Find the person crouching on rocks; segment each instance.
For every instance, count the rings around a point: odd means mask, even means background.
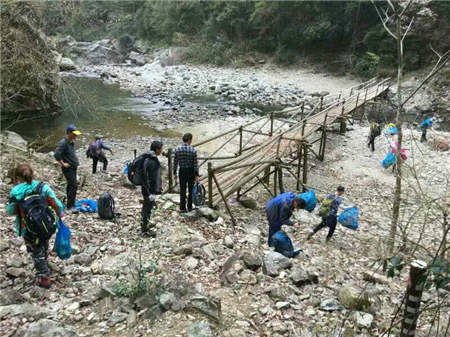
[[[291,226],[296,225],[290,218],[294,209],[305,209],[306,203],[302,198],[298,197],[295,193],[291,192],[286,192],[277,196],[269,201],[266,207],[266,215],[269,223],[269,227],[268,242],[269,247],[274,247],[272,236],[281,229],[282,225],[287,225]]]
[[[20,164],[10,172],[14,185],[10,193],[10,198],[5,210],[12,215],[16,215],[16,232],[18,236],[23,236],[27,251],[31,254],[36,272],[38,285],[45,288],[51,287],[50,270],[47,263],[49,240],[52,235],[56,230],[58,217],[62,218],[64,207],[51,188],[46,184],[33,180],[34,175],[31,167],[27,164]]]
[[[156,237],[156,231],[153,229],[149,229],[148,226],[152,209],[155,205],[156,194],[157,195],[162,193],[161,166],[157,157],[161,154],[163,143],[159,141],[153,141],[151,145],[150,152],[151,157],[145,160],[144,164],[145,180],[141,188],[143,199],[143,205],[141,215],[142,215],[141,226],[142,235],[145,237]]]
[[[94,140],[88,147],[86,154],[88,158],[92,158],[93,161],[92,172],[94,174],[96,173],[98,161],[99,161],[104,164],[103,165],[103,171],[106,171],[108,163],[108,161],[104,152],[103,149],[109,151],[111,151],[110,152],[112,156],[113,152],[110,146],[106,145],[102,140],[103,136],[101,135],[96,135]]]

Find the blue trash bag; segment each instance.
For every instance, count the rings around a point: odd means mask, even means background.
[[[97,212],[97,203],[95,200],[89,199],[82,199],[75,202],[75,208],[81,212],[84,212],[93,213]]]
[[[317,204],[317,201],[316,196],[314,190],[309,190],[309,191],[299,194],[298,197],[302,198],[305,202],[306,203],[306,207],[305,209],[310,212],[312,212],[315,208]]]
[[[381,164],[382,164],[383,168],[387,169],[388,168],[394,164],[396,159],[394,154],[391,152],[389,152],[383,160]]]
[[[283,231],[279,230],[272,236],[272,240],[275,251],[287,257],[292,258],[298,256],[301,251],[301,249],[295,250],[294,249],[292,242],[288,235]]]
[[[355,206],[352,207],[347,209],[340,213],[339,217],[338,218],[338,222],[341,223],[344,227],[355,230],[358,228],[358,224],[359,212],[358,208]]]
[[[123,170],[123,174],[126,175],[128,175],[129,167],[129,162],[125,162],[125,166]]]
[[[70,258],[71,256],[72,250],[70,241],[71,233],[69,228],[65,225],[61,219],[59,220],[58,221],[59,227],[57,232],[53,250],[54,250],[60,259],[65,260]]]
[[[432,126],[432,122],[431,118],[427,118],[421,122],[420,125],[421,128],[424,129],[430,128]]]
[[[395,127],[391,127],[386,130],[386,135],[393,135],[398,134],[398,129]]]

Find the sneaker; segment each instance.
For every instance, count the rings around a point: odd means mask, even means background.
[[[47,276],[41,275],[37,277],[37,282],[40,287],[47,289],[51,287],[51,279]]]

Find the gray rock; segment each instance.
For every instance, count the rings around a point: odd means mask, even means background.
[[[211,329],[210,324],[206,321],[199,321],[201,322],[196,322],[189,326],[186,331],[187,335],[187,337],[214,337],[214,335]]]
[[[264,256],[263,263],[263,270],[264,274],[271,276],[278,276],[282,270],[289,268],[292,266],[292,261],[288,258],[279,253],[275,252],[270,252]]]
[[[134,327],[136,325],[137,321],[137,315],[136,311],[132,310],[130,310],[128,314],[127,321],[127,327]]]
[[[177,246],[175,247],[173,251],[175,255],[188,255],[192,253],[192,244],[183,244],[185,245]]]
[[[338,297],[341,304],[346,308],[352,310],[358,310],[362,311],[367,310],[370,306],[370,301],[368,295],[364,293],[354,286],[352,285],[347,285],[340,288],[338,292]]]
[[[115,311],[114,311],[109,318],[107,322],[108,327],[112,327],[119,323],[127,320],[128,316],[128,314],[126,313]]]
[[[78,335],[74,332],[61,327],[54,321],[47,319],[42,319],[38,321],[31,323],[25,333],[23,337],[75,337]]]
[[[316,274],[310,273],[299,268],[295,268],[292,272],[290,276],[291,279],[294,284],[299,287],[307,284],[318,283],[318,277]]]
[[[160,306],[165,310],[170,310],[173,304],[175,303],[176,299],[175,295],[174,294],[169,292],[170,293],[164,293],[160,296],[159,301]]]
[[[253,284],[257,284],[258,280],[256,274],[253,272],[249,270],[245,270],[241,272],[239,276],[239,282],[241,283],[255,285]]]
[[[352,316],[354,321],[358,327],[363,328],[367,328],[368,330],[371,326],[374,318],[372,314],[357,311],[355,312],[354,312]]]
[[[7,316],[16,316],[20,315],[21,317],[32,318],[42,318],[46,317],[49,313],[49,311],[37,305],[33,305],[28,303],[21,304],[15,304],[3,306],[0,307],[0,320]]]
[[[243,260],[245,265],[247,268],[252,270],[255,271],[259,268],[260,268],[262,264],[262,260],[260,256],[256,254],[249,252],[244,252],[242,256],[242,260]]]
[[[192,308],[197,310],[207,315],[211,318],[220,323],[222,314],[221,311],[221,306],[220,299],[216,299],[198,294],[196,294],[189,298],[186,304],[186,308]]]
[[[231,249],[234,247],[234,242],[233,238],[229,235],[227,235],[226,237],[225,235],[224,242],[225,246]]]
[[[198,210],[201,216],[206,218],[207,220],[212,222],[216,221],[219,217],[218,213],[214,210],[210,208],[206,207],[200,207]]]
[[[0,238],[0,252],[7,251],[5,250],[9,249],[9,245],[8,241],[5,240]]]
[[[258,205],[257,201],[251,198],[247,197],[243,197],[239,199],[240,204],[244,207],[247,208],[254,210],[258,207]]]
[[[135,300],[135,303],[138,309],[142,310],[147,308],[151,308],[152,307],[158,303],[158,299],[154,296],[149,294],[147,294],[140,297]]]
[[[3,142],[8,144],[17,146],[25,149],[27,146],[28,142],[22,138],[19,134],[12,131],[6,130],[0,133]]]
[[[76,68],[75,64],[71,59],[66,57],[62,57],[59,63],[59,67],[61,71],[66,71],[75,70]]]
[[[25,275],[26,272],[25,269],[21,268],[13,267],[11,267],[6,269],[6,274],[15,278]]]
[[[8,289],[3,289],[0,294],[0,306],[2,306],[14,304],[19,304],[25,302],[25,300],[22,295],[17,290],[10,288],[6,288]]]
[[[128,59],[132,61],[132,63],[136,64],[137,66],[141,66],[145,65],[148,61],[147,56],[145,55],[143,55],[133,51],[132,50],[128,56]]]
[[[290,307],[290,303],[286,301],[280,301],[275,304],[276,309],[281,310],[279,309],[284,309]]]
[[[335,299],[324,299],[326,300],[322,300],[320,304],[320,309],[324,311],[333,311],[340,310],[341,307],[340,306],[339,302]]]
[[[198,260],[195,258],[191,256],[185,260],[185,267],[190,270],[197,268],[198,264]]]
[[[76,255],[74,259],[75,263],[86,266],[89,266],[93,260],[94,258],[93,256],[86,253],[83,253]]]

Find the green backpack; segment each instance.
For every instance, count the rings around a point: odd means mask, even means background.
[[[324,200],[323,201],[319,210],[319,214],[322,218],[326,218],[327,217],[329,212],[331,208],[331,206],[335,199],[330,199],[328,198]]]

